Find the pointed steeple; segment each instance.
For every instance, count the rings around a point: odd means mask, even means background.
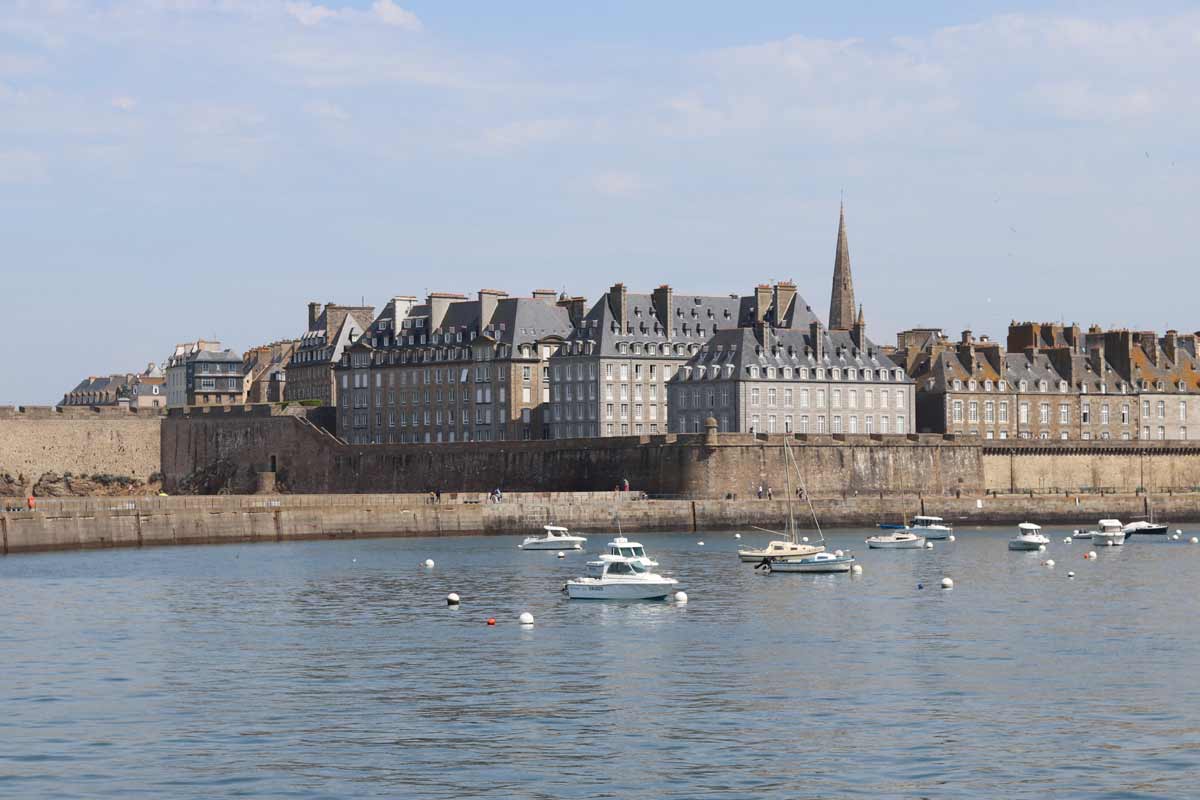
[[[843,203],[840,208],[838,233],[828,326],[830,330],[848,330],[853,326],[855,305],[848,244]]]

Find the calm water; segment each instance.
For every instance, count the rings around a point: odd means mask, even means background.
[[[518,552],[518,538],[402,539],[157,549],[18,556],[0,559],[0,797],[87,797],[755,798],[764,797],[1195,797],[1200,791],[1200,641],[1196,579],[1200,572],[1200,544],[1136,541],[1085,562],[1086,544],[1063,545],[1059,531],[1047,555],[1009,553],[1004,530],[964,530],[932,551],[866,551],[862,532],[835,532],[833,546],[855,548],[865,569],[862,576],[757,575],[736,560],[732,533],[640,534],[653,555],[688,584],[690,604],[569,602],[557,589],[580,571],[584,557]],[[522,631],[515,619],[525,609],[536,615],[537,627]],[[462,609],[449,611],[443,598],[451,590],[463,595]],[[945,574],[957,581],[953,592],[933,588]],[[592,535],[593,552],[607,539]]]

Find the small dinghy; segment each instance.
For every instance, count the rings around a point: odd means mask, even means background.
[[[527,537],[519,548],[526,550],[564,550],[569,549],[580,550],[587,539],[584,537],[570,534],[567,528],[553,525],[544,525],[545,535],[538,537]]]

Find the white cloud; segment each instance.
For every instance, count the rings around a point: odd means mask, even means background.
[[[129,112],[135,109],[137,105],[137,99],[127,96],[117,96],[112,99],[111,103],[112,107],[121,111]]]
[[[310,115],[321,118],[344,122],[350,120],[350,115],[340,106],[326,100],[316,100],[308,103],[304,106],[304,110]]]
[[[404,9],[397,5],[391,0],[376,0],[372,6],[372,12],[384,24],[400,27],[407,30],[418,32],[422,30],[422,24],[415,14]]]
[[[44,158],[39,154],[26,150],[0,150],[0,184],[31,184],[40,183],[46,180],[46,167]]]
[[[592,176],[590,183],[592,189],[600,194],[611,197],[627,197],[638,194],[647,188],[647,182],[638,174],[631,171],[604,171]]]
[[[465,149],[491,153],[505,152],[527,146],[549,142],[560,138],[570,129],[570,123],[560,119],[536,119],[512,122],[486,129],[477,140],[466,144]]]
[[[285,7],[288,13],[303,25],[308,26],[314,26],[320,24],[324,19],[335,18],[339,15],[337,11],[318,4],[307,2],[288,2]]]

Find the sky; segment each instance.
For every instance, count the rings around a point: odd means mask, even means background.
[[[1011,319],[1187,331],[1200,329],[1197,223],[1200,218],[1200,7],[1177,2],[751,2],[450,2],[446,0],[0,0],[0,269],[3,273],[0,404],[51,404],[86,376],[132,371],[166,359],[176,342],[212,337],[237,350],[303,333],[308,301],[385,304],[391,296],[498,288],[520,295],[543,286],[594,299],[616,281],[642,292],[666,283],[683,292],[748,294],[756,283],[791,279],[822,318],[828,311],[839,203],[844,198],[856,291],[874,341],[893,342],[896,331],[918,325],[1003,337]]]

